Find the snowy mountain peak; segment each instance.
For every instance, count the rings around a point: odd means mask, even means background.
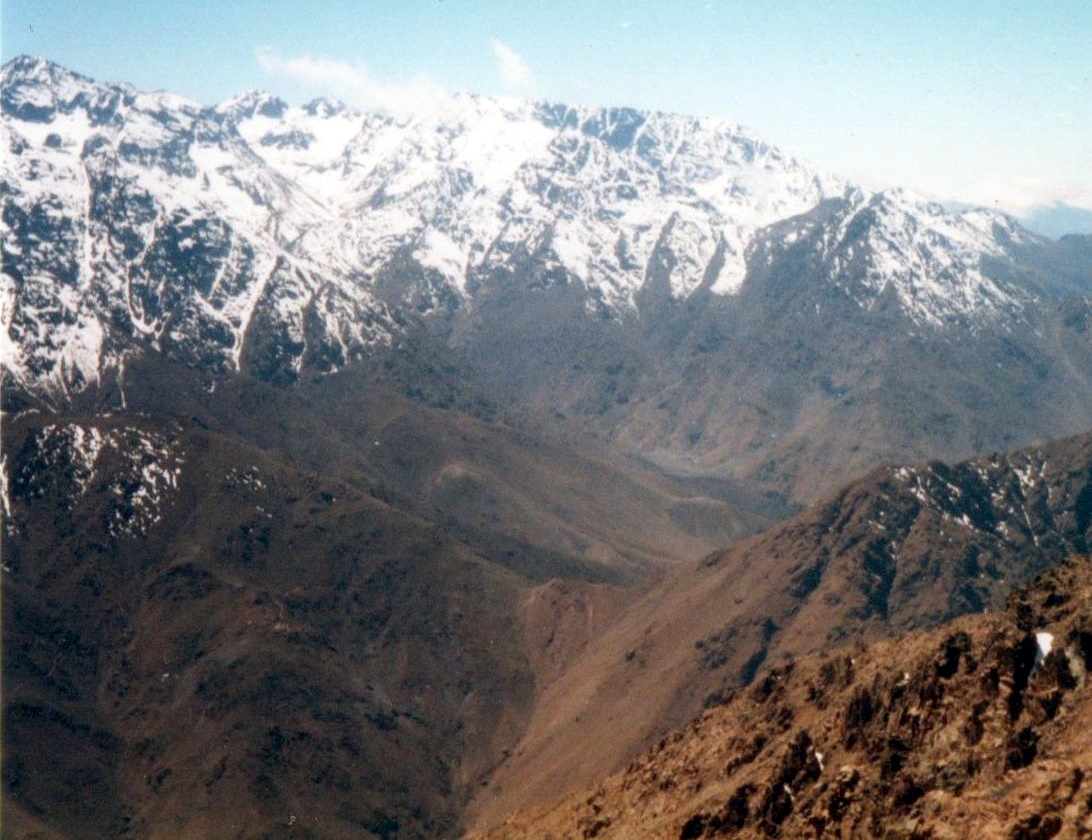
[[[345,279],[349,270],[336,254],[313,254],[298,242],[305,228],[329,222],[326,212],[282,174],[270,168],[217,112],[165,93],[142,94],[120,86],[103,85],[41,65],[21,62],[23,84],[5,89],[5,96],[16,97],[20,108],[5,108],[4,272],[0,282],[4,366],[20,381],[39,392],[62,396],[92,387],[107,387],[121,376],[127,356],[150,348],[215,371],[249,368],[282,378],[294,376],[306,354],[323,369],[341,366],[373,342],[387,340],[389,318],[366,288]],[[271,100],[256,96],[246,100],[260,109]]]
[[[589,289],[589,308],[623,314],[633,310],[656,248],[677,250],[669,282],[674,297],[688,297],[712,271],[715,292],[737,292],[746,273],[746,246],[758,227],[807,210],[844,189],[842,181],[819,173],[726,121],[648,113],[622,108],[576,108],[548,103],[459,95],[432,112],[404,118],[365,115],[350,138],[291,110],[277,124],[260,118],[239,121],[238,128],[266,162],[303,186],[320,203],[338,208],[345,219],[343,241],[350,241],[368,273],[378,272],[393,254],[408,250],[420,266],[460,296],[473,276],[492,273],[513,254],[534,253]]]
[[[624,321],[655,300],[684,300],[700,289],[727,297],[743,292],[760,232],[792,227],[791,240],[815,240],[832,282],[869,307],[889,288],[915,322],[938,325],[1012,313],[1027,296],[983,274],[982,258],[999,259],[1024,235],[1008,218],[985,211],[953,213],[899,191],[871,194],[824,174],[727,120],[615,108],[595,108],[462,94],[411,118],[355,112],[328,98],[295,107],[265,91],[249,91],[210,109],[168,93],[140,93],[124,85],[103,85],[39,59],[20,57],[4,66],[5,183],[4,274],[0,291],[4,363],[20,379],[56,392],[85,388],[124,366],[125,355],[148,346],[218,370],[248,368],[289,381],[305,364],[325,370],[343,365],[398,329],[388,306],[428,316],[471,307],[483,289],[503,293],[510,283],[582,288],[588,313]],[[808,220],[810,211],[832,201],[841,209],[820,225]]]
[[[336,98],[324,97],[320,97],[312,100],[303,106],[304,111],[309,115],[315,117],[328,117],[340,114],[347,110],[347,106],[342,102]]]
[[[98,92],[102,88],[90,79],[77,74],[47,60],[23,55],[15,58],[4,65],[0,80],[3,113],[7,117],[30,122],[49,122],[59,110],[69,108],[82,97],[86,99]]]
[[[101,83],[44,59],[19,56],[4,65],[0,79],[4,117],[23,122],[51,123],[60,116],[84,113],[93,125],[102,125],[114,120],[123,120],[127,109],[135,104],[146,111],[155,112],[161,119],[170,120],[173,114],[184,114],[191,117],[203,111],[203,106],[192,100],[165,91],[139,92],[127,84]]]
[[[3,65],[0,78],[5,88],[36,85],[60,88],[73,83],[91,86],[95,85],[94,81],[47,59],[23,54],[15,57]]]
[[[234,120],[238,120],[261,116],[276,119],[281,118],[289,108],[288,103],[270,93],[263,90],[252,90],[237,95],[216,106],[216,111]]]
[[[899,189],[869,195],[858,191],[852,192],[837,223],[826,230],[826,245],[832,255],[832,275],[864,305],[871,306],[883,293],[893,293],[907,314],[919,324],[972,323],[981,319],[1015,314],[1031,298],[1030,292],[988,276],[983,270],[983,258],[1004,258],[1007,246],[1025,237],[1011,218],[982,209],[950,213],[940,205]]]

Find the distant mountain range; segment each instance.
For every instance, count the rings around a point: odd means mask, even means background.
[[[214,107],[86,78],[41,58],[18,57],[2,68],[3,271],[0,286],[3,429],[0,482],[3,510],[5,819],[28,836],[265,836],[288,828],[313,837],[434,837],[454,832],[476,814],[524,801],[516,789],[573,761],[587,724],[626,707],[575,712],[564,701],[645,678],[649,699],[608,754],[587,757],[587,770],[614,762],[778,662],[779,657],[933,623],[1000,603],[1009,585],[1087,544],[1087,438],[1038,445],[1092,428],[1092,236],[1042,237],[987,209],[948,210],[898,190],[874,193],[812,168],[729,121],[461,95],[412,118],[357,112],[326,98],[296,108],[267,93],[247,93]],[[938,465],[1035,444],[1020,454]],[[641,671],[652,650],[671,672]],[[788,524],[738,543],[795,512]]]
[[[1092,234],[1092,210],[1059,203],[1037,207],[1022,219],[1022,225],[1037,233],[1054,238],[1075,234],[1087,235]]]
[[[818,172],[728,122],[620,109],[577,109],[540,103],[456,96],[437,112],[410,118],[355,113],[327,99],[296,109],[267,94],[245,94],[212,109],[174,96],[94,82],[41,59],[17,58],[2,71],[6,133],[3,355],[11,392],[57,408],[77,399],[123,404],[126,365],[151,352],[218,377],[240,371],[284,385],[366,361],[382,348],[419,346],[422,332],[441,343],[451,365],[499,403],[553,424],[565,417],[666,468],[754,481],[797,501],[813,498],[881,461],[960,456],[1080,431],[1092,418],[1091,245],[1089,239],[1042,240],[1008,217],[982,210],[951,212],[897,192],[873,194]]]

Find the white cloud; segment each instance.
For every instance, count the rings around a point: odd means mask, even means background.
[[[521,56],[508,46],[496,38],[492,40],[492,51],[497,61],[497,67],[505,86],[511,89],[527,87],[532,81],[531,71]]]
[[[270,47],[260,47],[255,50],[255,55],[261,67],[267,74],[287,77],[302,83],[316,86],[320,94],[334,94],[356,107],[395,113],[414,113],[433,108],[447,96],[444,89],[425,74],[419,74],[410,78],[387,81],[375,79],[361,63],[352,64],[328,58],[308,55],[296,56],[284,56]]]
[[[1018,216],[1025,216],[1039,208],[1059,203],[1078,208],[1092,209],[1092,191],[1087,184],[1072,183],[1063,184],[1043,178],[1027,176],[1004,179],[969,179],[964,185],[947,183],[945,189],[932,190],[947,199],[974,203],[1003,210]]]

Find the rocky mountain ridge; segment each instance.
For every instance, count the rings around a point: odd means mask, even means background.
[[[609,318],[631,317],[654,274],[670,300],[687,300],[700,286],[729,297],[743,286],[757,231],[836,198],[845,208],[821,238],[835,278],[860,264],[863,280],[847,291],[864,307],[889,287],[917,323],[1015,313],[1030,293],[982,273],[982,258],[1005,256],[1013,246],[1035,240],[1006,217],[984,211],[949,213],[899,193],[871,195],[809,168],[729,122],[619,109],[577,109],[539,103],[457,96],[436,112],[409,119],[353,112],[327,99],[296,109],[267,94],[251,93],[211,109],[175,96],[94,82],[46,61],[21,57],[4,67],[4,111],[8,146],[5,207],[5,359],[17,382],[40,393],[78,390],[121,368],[125,354],[150,345],[191,363],[284,376],[342,366],[376,341],[391,341],[401,312],[471,307],[480,290],[531,270],[542,283],[578,282],[584,288],[585,308]],[[782,248],[810,235],[806,225],[780,238]],[[254,344],[267,344],[261,365]]]
[[[951,212],[897,191],[872,194],[815,170],[726,120],[460,96],[413,118],[357,113],[329,99],[295,108],[268,94],[248,93],[215,107],[88,79],[44,60],[20,57],[3,70],[4,178],[0,353],[9,407],[124,407],[128,366],[159,354],[203,373],[204,387],[240,371],[285,387],[399,354],[413,372],[423,343],[432,342],[452,367],[451,376],[534,427],[593,434],[670,472],[743,480],[798,503],[810,501],[882,462],[962,457],[1077,433],[1092,419],[1092,249],[1079,237],[1056,243],[1029,234],[1005,216],[982,210]],[[405,373],[404,391],[416,390],[416,373]]]
[[[550,808],[512,817],[485,836],[501,838],[641,837],[689,840],[705,837],[957,838],[962,837],[1074,839],[1092,834],[1092,794],[1088,776],[1092,704],[1087,677],[1092,666],[1092,565],[1087,558],[1074,558],[1012,596],[1003,613],[962,618],[940,629],[836,653],[782,659],[760,680],[667,737],[620,772]]]
[[[679,566],[611,623],[543,694],[521,740],[476,802],[478,825],[489,825],[514,809],[525,808],[614,771],[642,749],[786,659],[874,641],[915,629],[933,627],[963,614],[999,611],[1012,588],[1073,554],[1086,553],[1092,534],[1092,437],[1088,434],[1047,446],[950,466],[938,463],[883,468],[782,523],[693,564]]]

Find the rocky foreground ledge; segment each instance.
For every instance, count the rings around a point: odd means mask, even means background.
[[[784,661],[757,682],[662,741],[620,773],[554,807],[515,816],[483,836],[496,838],[639,837],[687,840],[706,837],[1073,838],[1092,836],[1092,691],[1092,558],[1074,558],[1013,595],[1004,613],[968,616],[934,631],[833,654]]]

